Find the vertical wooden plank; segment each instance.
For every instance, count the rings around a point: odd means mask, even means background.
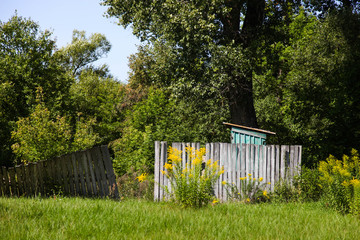
[[[246,155],[247,157],[246,150],[246,144],[242,143],[241,146],[241,162],[240,167],[241,165],[240,173],[240,177],[246,177]],[[243,186],[243,184],[240,184],[240,188],[244,187]]]
[[[90,150],[92,160],[95,172],[96,182],[96,184],[99,196],[102,197],[106,196],[105,195],[102,185],[102,181],[100,172],[100,168],[98,162],[98,157],[97,150],[98,149],[94,148]]]
[[[76,157],[77,153],[72,153],[71,156],[71,160],[72,166],[74,177],[75,189],[76,195],[80,195],[80,191],[79,178],[79,170],[77,166],[77,162]]]
[[[298,157],[298,173],[300,176],[301,170],[302,155],[302,146],[300,145],[298,145],[298,154],[299,152]]]
[[[259,177],[259,145],[255,144],[257,145],[254,145],[254,163],[255,161],[254,168],[254,178],[258,179]]]
[[[67,158],[66,160],[67,156],[65,155],[64,155],[58,158],[59,167],[59,170],[57,171],[60,171],[62,182],[62,190],[64,195],[69,195],[69,187],[68,178],[66,162]]]
[[[69,153],[66,157],[66,164],[68,180],[69,186],[70,196],[75,196],[76,194],[74,182],[74,177],[72,163],[72,155],[70,154]]]
[[[78,174],[80,182],[81,192],[79,194],[83,196],[86,196],[86,190],[84,178],[84,170],[82,164],[82,160],[83,152],[81,151],[77,152],[76,153],[76,161],[78,169]],[[101,172],[103,172],[103,169],[100,169],[100,173]],[[98,167],[100,168],[100,166]]]
[[[246,150],[245,151],[245,170],[247,178],[249,173],[250,173],[251,169],[250,163],[251,153],[250,146],[251,145],[247,144],[245,146]]]
[[[290,148],[290,180],[291,184],[293,181],[292,181],[294,176],[295,170],[294,172],[294,167],[295,163],[294,165],[295,150],[295,146],[291,145]]]
[[[46,194],[45,189],[44,178],[45,180],[45,161],[39,161],[38,164],[38,174],[39,180],[38,178],[39,184],[39,191],[42,196],[44,196]]]
[[[182,168],[185,168],[186,164],[186,143],[181,143],[182,153]]]
[[[106,145],[102,145],[104,146],[101,146],[101,151],[103,156],[105,167],[107,174],[112,193],[111,192],[111,197],[118,198],[119,198],[119,194],[118,189],[116,183],[116,177],[113,168],[112,163],[109,152],[108,148]]]
[[[34,162],[33,165],[33,175],[32,179],[34,184],[33,183],[34,188],[34,192],[33,194],[34,196],[38,196],[39,190],[39,182],[38,171],[37,167],[38,163],[36,162]]]
[[[276,170],[275,155],[275,145],[271,145],[271,178],[270,182],[271,182],[270,188],[272,192],[274,190],[275,182],[275,173],[276,175],[275,170]]]
[[[99,148],[95,148],[94,151],[96,157],[97,163],[98,164],[101,178],[101,183],[102,184],[98,185],[102,187],[102,190],[105,196],[108,196],[109,194],[108,184],[107,181],[105,173],[104,163],[103,162],[101,153]]]
[[[161,144],[160,157],[160,170],[166,171],[165,170],[167,169],[164,169],[164,165],[167,159],[167,142],[162,141],[160,144]],[[161,186],[160,193],[160,200],[163,200],[165,196],[164,189],[163,189],[166,183],[166,177],[163,173],[160,178],[160,188]]]
[[[2,168],[3,170],[3,175],[5,183],[5,189],[4,193],[5,191],[5,196],[10,196],[10,191],[9,178],[7,168],[3,166]]]
[[[31,182],[30,175],[30,168],[29,164],[25,165],[24,166],[24,172],[25,178],[26,194],[27,196],[31,196],[32,192]]]
[[[240,182],[241,172],[240,174],[241,168],[241,145],[240,143],[236,143],[236,164],[235,168],[236,176],[236,185],[239,192],[240,192]]]
[[[93,196],[98,196],[98,194],[96,184],[95,172],[94,171],[93,162],[91,154],[91,150],[87,150],[86,153],[87,160],[87,164],[89,168],[89,175],[91,183],[91,185]],[[113,183],[114,185],[114,182],[112,182],[111,185],[111,187]],[[115,188],[114,186],[114,190],[115,192]],[[111,161],[110,158],[109,160]]]
[[[154,201],[159,201],[160,199],[160,188],[160,172],[160,141],[155,141],[155,158],[154,175]]]
[[[231,145],[231,161],[232,177],[232,184],[236,186],[237,182],[236,168],[237,162],[237,145],[238,144],[234,143],[229,145]]]
[[[255,159],[254,148],[254,144],[249,144],[250,152],[250,159],[249,166],[250,164],[249,170],[249,172],[252,176],[253,179],[255,174],[254,175],[255,170],[254,172]]]
[[[18,196],[15,175],[15,171],[14,167],[10,167],[8,168],[9,178],[10,192],[10,196]]]
[[[217,148],[217,143],[210,143],[211,149],[211,162],[214,163],[217,161],[216,156],[216,149],[214,148]],[[216,198],[220,198],[217,196],[219,196],[218,191],[219,193],[219,179],[217,179],[214,186],[214,193]]]
[[[19,197],[23,195],[23,182],[22,178],[21,165],[17,165],[19,166],[15,166],[15,170],[18,186],[18,195]],[[1,194],[1,180],[0,182],[0,196]],[[1,172],[0,174],[1,176]]]
[[[86,189],[86,196],[93,196],[93,193],[91,187],[91,183],[89,175],[89,172],[87,155],[86,151],[82,151],[82,157],[81,159],[83,168],[84,178]],[[107,182],[106,186],[107,190],[109,188],[109,184]],[[104,169],[105,171],[105,177],[106,175],[106,169]],[[103,160],[105,159],[101,158],[102,161],[105,161]],[[107,179],[107,177],[104,178]]]
[[[299,154],[298,150],[298,146],[295,145],[294,148],[294,176],[296,176],[298,172],[298,154]]]
[[[269,182],[271,183],[271,167],[272,169],[271,162],[271,146],[267,146],[267,150],[266,163],[266,180],[267,184]],[[267,185],[267,189],[270,190],[270,186],[268,185]]]
[[[285,161],[286,154],[285,156],[286,152],[286,146],[284,145],[279,146],[281,147],[280,162],[280,178],[282,182],[285,178],[285,174],[286,168],[285,163],[286,159]]]
[[[219,164],[220,168],[224,168],[224,175],[223,173],[220,177],[219,192],[219,196],[220,200],[224,201],[224,187],[222,183],[222,182],[226,180],[226,174],[227,168],[226,170],[224,165],[225,149],[225,143],[220,143],[220,155]]]
[[[259,154],[258,158],[259,164],[259,175],[258,177],[260,178],[264,178],[263,169],[264,169],[263,166],[264,162],[263,164],[263,151],[264,145],[259,145],[258,154]]]
[[[275,180],[274,185],[275,187],[275,183],[277,183],[279,181],[280,177],[280,147],[281,146],[277,145],[275,147]]]

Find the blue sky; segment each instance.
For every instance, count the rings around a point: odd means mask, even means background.
[[[112,49],[106,58],[100,60],[95,64],[108,64],[111,72],[119,81],[126,82],[129,70],[128,65],[128,57],[137,51],[136,45],[140,44],[139,40],[132,34],[130,26],[126,29],[116,24],[116,19],[110,19],[103,16],[107,8],[100,5],[101,0],[62,0],[58,1],[52,0],[0,0],[0,20],[4,22],[8,21],[14,14],[16,9],[19,16],[30,18],[39,24],[42,30],[48,29],[53,32],[53,37],[57,39],[57,44],[58,48],[62,47],[71,42],[72,32],[74,29],[86,31],[88,37],[92,33],[100,33],[105,35],[112,45]]]

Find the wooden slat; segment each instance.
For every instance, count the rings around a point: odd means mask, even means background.
[[[62,190],[64,195],[69,195],[69,187],[67,171],[66,161],[67,155],[64,155],[58,158],[59,167],[59,171],[61,175],[62,183],[61,181]]]
[[[230,143],[231,149],[230,149],[231,151],[231,162],[232,176],[232,180],[231,180],[234,185],[236,186],[237,181],[236,180],[237,176],[236,178],[236,173],[237,157],[237,144],[235,143],[231,144]]]
[[[15,175],[15,171],[14,167],[9,167],[8,170],[9,178],[10,192],[10,196],[18,196],[16,182]]]
[[[298,173],[300,176],[301,171],[302,157],[302,146],[300,145],[298,145],[299,150],[297,151],[299,151],[298,160]]]
[[[285,164],[286,160],[286,146],[282,145],[281,147],[280,162],[280,179],[283,180],[285,179],[285,174],[286,168]]]
[[[295,166],[294,162],[295,158],[294,160],[295,156],[295,148],[294,146],[290,146],[290,180],[291,184],[294,176],[295,171],[294,170]]]
[[[2,170],[4,181],[4,194],[5,196],[9,196],[10,195],[9,180],[8,173],[6,167],[4,167],[3,165]]]
[[[155,158],[154,175],[154,199],[155,201],[159,201],[160,199],[160,173],[161,175],[160,170],[160,141],[155,141]]]
[[[38,174],[39,189],[39,193],[40,193],[42,197],[45,193],[44,188],[44,176],[45,172],[44,163],[45,165],[44,161],[39,161],[37,166]]]
[[[75,179],[73,172],[72,159],[72,155],[70,154],[69,153],[66,157],[66,161],[67,175],[69,179],[68,180],[69,186],[70,196],[75,196],[76,194],[74,182],[74,177]]]
[[[89,172],[91,183],[92,191],[94,196],[98,196],[98,193],[96,184],[95,171],[94,169],[92,157],[90,151],[86,151],[86,154],[88,162]]]
[[[271,145],[271,178],[270,182],[271,182],[270,188],[272,192],[274,190],[275,182],[276,168],[276,164],[275,159],[276,161],[276,155],[275,157],[276,152],[275,145]]]
[[[267,146],[266,159],[266,182],[270,182],[271,184],[271,146]],[[267,190],[270,190],[270,186],[268,184],[267,186]]]
[[[84,178],[84,171],[83,167],[82,162],[83,151],[78,151],[80,152],[76,152],[76,161],[78,165],[76,166],[78,167],[77,169],[80,182],[81,191],[80,192],[82,196],[86,196],[86,190]]]
[[[23,195],[23,182],[22,178],[21,165],[17,165],[19,166],[15,166],[15,171],[17,180],[18,188],[18,195],[19,197]],[[0,196],[1,194],[1,186],[0,188]]]
[[[161,142],[160,145],[161,145],[160,148],[160,170],[165,170],[164,167],[164,165],[166,161],[167,153],[166,155],[167,147],[167,143],[165,142]],[[165,186],[165,181],[166,177],[162,174],[160,176],[160,188],[161,186],[160,193],[160,200],[163,200],[165,196],[163,187]]]
[[[81,191],[80,188],[79,179],[79,175],[78,170],[77,161],[76,157],[77,153],[72,153],[71,156],[72,167],[73,171],[75,187],[76,195],[80,195]]]
[[[87,156],[86,151],[82,151],[83,155],[82,153],[81,160],[83,169],[84,177],[84,182],[86,186],[86,196],[93,196],[93,193],[91,188],[91,184],[89,172]],[[106,188],[110,187],[108,186],[110,185],[106,184]],[[103,160],[102,157],[101,160]]]
[[[96,154],[95,153],[96,157],[95,160],[96,160],[99,167],[100,175],[101,176],[100,180],[101,184],[99,186],[103,187],[102,188],[102,190],[105,196],[108,196],[109,194],[108,184],[105,173],[105,169],[104,164],[100,150],[98,147],[94,149]]]
[[[101,150],[104,160],[106,170],[110,186],[113,192],[112,193],[113,197],[115,198],[119,198],[119,194],[118,189],[116,183],[116,177],[113,168],[112,163],[109,152],[107,146],[103,145],[102,147],[101,145]]]
[[[102,178],[102,176],[100,172],[99,162],[98,160],[99,156],[98,150],[97,148],[93,148],[91,151],[92,159],[94,167],[95,172],[96,182],[98,193],[98,194],[100,197],[104,197],[105,195],[104,189],[102,185],[103,185]]]

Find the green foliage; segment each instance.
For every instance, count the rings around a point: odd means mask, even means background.
[[[140,172],[133,171],[129,170],[126,174],[117,177],[117,184],[121,200],[130,199],[145,199],[149,201],[154,201],[154,175],[148,175],[144,173],[140,175]]]
[[[26,162],[34,162],[47,159],[74,151],[90,148],[98,142],[98,135],[92,131],[92,127],[96,122],[92,119],[86,121],[82,118],[78,119],[75,129],[73,129],[65,117],[55,116],[46,108],[44,103],[38,98],[38,103],[29,117],[21,118],[17,121],[15,129],[12,133],[12,138],[15,143],[11,146],[17,158],[17,161]]]
[[[318,201],[322,197],[323,191],[320,179],[320,172],[316,169],[309,169],[305,167],[302,167],[300,175],[296,176],[290,181],[287,179],[280,179],[276,184],[274,190],[271,194],[271,202],[299,202]]]
[[[184,101],[177,102],[164,91],[160,89],[148,88],[146,98],[136,104],[127,112],[125,121],[123,125],[122,137],[110,143],[115,155],[114,162],[114,166],[119,177],[124,174],[133,167],[135,171],[145,169],[151,173],[154,167],[154,141],[160,140],[171,142],[186,142],[195,141],[204,143],[214,141],[225,141],[228,137],[228,132],[222,125],[223,119],[213,108],[210,104],[202,109],[193,106]]]
[[[111,45],[104,35],[97,33],[93,34],[87,39],[84,31],[73,30],[72,43],[64,47],[57,51],[57,57],[59,57],[59,60],[66,70],[74,76],[79,75],[84,68],[88,68],[90,64],[96,61],[108,53],[111,49]]]
[[[29,117],[19,119],[16,123],[16,131],[12,132],[12,137],[15,142],[12,146],[13,151],[22,162],[35,162],[41,160],[45,160],[55,156],[62,155],[68,152],[70,148],[71,128],[69,124],[64,117],[57,116],[55,120],[52,120],[50,111],[45,107],[43,103],[39,103],[35,108],[33,113],[31,113]]]
[[[226,190],[228,198],[231,200],[241,200],[246,203],[254,203],[265,202],[269,200],[270,198],[266,189],[266,186],[270,183],[265,183],[263,182],[263,178],[258,178],[258,179],[250,177],[253,176],[249,173],[247,177],[241,177],[240,180],[240,191],[234,183],[228,183],[225,181],[222,182]]]
[[[187,147],[186,151],[189,157],[189,164],[184,167],[182,166],[181,151],[175,148],[169,147],[168,153],[168,161],[163,167],[167,170],[161,173],[168,178],[171,184],[171,189],[165,189],[173,201],[183,207],[190,207],[199,208],[207,205],[214,199],[213,192],[213,186],[217,180],[224,171],[221,169],[216,161],[212,163],[212,159],[205,163],[203,170],[202,162],[206,152],[206,148],[200,148],[198,151],[191,147]]]
[[[96,124],[93,124],[93,131],[100,137],[99,142],[106,144],[120,136],[120,125],[124,118],[124,114],[121,110],[121,104],[125,96],[125,88],[123,84],[109,77],[105,77],[90,68],[82,71],[77,80],[70,88],[71,109],[70,110],[73,118],[77,118],[79,114],[88,121],[96,121]]]
[[[350,213],[359,214],[360,212],[360,203],[359,199],[360,183],[360,161],[359,154],[357,150],[353,149],[350,156],[344,155],[343,156],[342,160],[338,160],[338,159],[331,155],[325,161],[321,161],[319,165],[319,170],[321,173],[321,179],[324,190],[325,203],[336,210],[345,213],[352,212]]]
[[[255,87],[256,99],[255,103],[259,122],[265,129],[271,129],[278,134],[269,141],[273,143],[292,144],[296,143],[304,146],[304,164],[311,167],[331,153],[340,156],[342,152],[350,150],[354,143],[359,143],[359,106],[358,102],[360,85],[358,80],[359,76],[359,49],[360,39],[354,36],[359,36],[360,23],[358,15],[349,13],[330,14],[325,19],[319,20],[302,9],[299,14],[293,16],[291,23],[282,25],[282,31],[287,33],[286,41],[280,39],[272,42],[264,41],[264,60],[261,64],[262,73],[256,77]]]
[[[0,22],[0,140],[1,144],[0,149],[0,165],[9,165],[13,160],[13,156],[11,153],[11,132],[16,121],[21,117],[27,117],[36,103],[36,88],[41,87],[44,94],[44,101],[47,107],[55,111],[61,110],[64,106],[64,100],[66,99],[72,79],[67,77],[64,71],[56,60],[54,53],[56,48],[55,41],[51,39],[51,32],[47,31],[41,31],[39,25],[32,20],[20,17],[16,14],[7,22]]]

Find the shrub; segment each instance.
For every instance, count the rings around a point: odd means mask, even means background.
[[[240,186],[240,191],[235,184],[230,184],[223,181],[223,185],[225,185],[225,187],[227,194],[228,198],[232,200],[241,200],[245,202],[246,203],[252,203],[265,202],[269,200],[269,196],[267,190],[265,190],[266,185],[270,183],[264,183],[262,177],[257,179],[256,178],[252,178],[252,174],[248,174],[248,176],[246,177],[241,177],[240,180],[241,181]]]
[[[117,177],[117,184],[119,192],[121,199],[134,199],[132,198],[140,199],[144,199],[148,200],[153,201],[154,184],[153,180],[153,176],[150,176],[145,173],[140,174],[140,171],[136,171],[132,170],[125,174],[120,177]]]
[[[169,147],[168,154],[168,162],[164,166],[166,170],[161,172],[170,180],[171,186],[171,192],[168,188],[166,190],[172,200],[184,207],[193,207],[198,208],[208,204],[212,200],[214,200],[213,187],[216,181],[224,171],[218,165],[217,161],[208,160],[205,164],[202,164],[206,149],[202,148],[198,150],[190,147],[186,147],[186,151],[189,156],[190,162],[184,167],[182,166],[181,151],[175,148]]]
[[[325,161],[321,161],[319,165],[319,171],[322,173],[320,178],[324,189],[324,199],[326,202],[326,204],[340,212],[349,213],[360,214],[360,166],[359,155],[357,150],[353,149],[351,152],[351,156],[343,155],[342,160],[337,160],[334,156],[330,155]]]

